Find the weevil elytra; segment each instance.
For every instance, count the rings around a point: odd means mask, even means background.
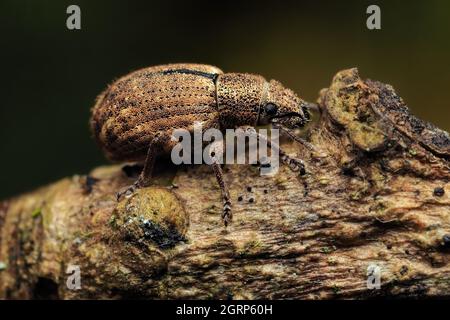
[[[111,84],[98,98],[92,110],[91,127],[97,141],[109,159],[115,161],[129,161],[144,162],[144,167],[138,179],[133,185],[118,193],[118,198],[125,194],[130,194],[137,188],[148,186],[150,182],[155,159],[159,155],[170,152],[176,142],[170,138],[174,129],[185,129],[192,132],[195,122],[202,122],[204,130],[214,128],[221,130],[246,127],[246,131],[256,135],[258,139],[263,138],[252,128],[258,125],[271,124],[294,137],[290,130],[304,126],[310,119],[308,104],[276,80],[267,81],[259,75],[240,73],[224,73],[217,67],[199,64],[170,64],[145,68],[128,74]],[[213,161],[212,166],[221,189],[223,200],[223,220],[226,226],[232,219],[231,202],[220,164]],[[294,171],[304,175],[305,171],[302,161],[290,157],[278,148],[282,162],[288,165]]]

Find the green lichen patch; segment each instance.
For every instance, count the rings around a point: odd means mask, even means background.
[[[32,213],[32,215],[31,213],[32,218],[36,218],[40,216],[41,216],[42,212],[42,209],[40,208],[36,208]]]
[[[412,148],[408,150],[409,154],[412,156],[416,156],[417,155],[417,151],[413,148]]]
[[[358,69],[353,69],[345,70],[338,73],[335,77],[329,89],[323,93],[327,106],[327,111],[333,120],[344,127],[347,132],[350,139],[359,149],[369,152],[379,150],[385,147],[388,140],[384,131],[384,127],[377,114],[373,111],[372,106],[377,103],[376,96],[372,95],[367,85],[359,78]]]
[[[322,253],[328,254],[336,250],[336,247],[334,246],[324,246],[326,247],[321,247],[320,250],[321,254]]]
[[[262,250],[262,243],[259,239],[255,239],[247,242],[240,248],[237,249],[237,255],[241,257],[248,256],[252,256],[260,254]]]
[[[188,222],[188,217],[180,200],[168,189],[160,187],[150,187],[138,190],[132,197],[122,200],[117,206],[110,224],[115,229],[119,231],[125,238],[137,241],[149,241],[162,249],[172,248],[180,242],[186,241],[185,235],[187,230]]]
[[[338,295],[341,291],[341,289],[338,285],[334,284],[331,289],[332,289],[333,293],[336,295]]]

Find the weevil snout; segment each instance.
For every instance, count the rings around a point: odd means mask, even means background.
[[[260,123],[270,123],[279,124],[289,128],[302,128],[310,119],[310,114],[308,108],[309,104],[301,99],[291,90],[285,87],[279,82],[275,80],[270,80],[266,101],[262,107],[260,118]]]

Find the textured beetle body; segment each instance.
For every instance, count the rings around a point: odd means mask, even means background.
[[[99,97],[93,111],[91,125],[96,138],[109,159],[119,161],[140,161],[145,157],[149,145],[157,133],[163,131],[171,134],[172,130],[179,128],[192,130],[194,121],[202,121],[204,128],[219,127],[219,116],[217,108],[215,79],[222,71],[215,67],[200,65],[190,65],[172,65],[152,67],[139,70],[121,78],[111,85]],[[169,152],[172,146],[167,143],[161,152]]]
[[[281,128],[301,128],[309,119],[307,104],[292,91],[283,87],[277,80],[266,81],[262,76],[242,73],[225,73],[213,66],[197,64],[171,64],[142,69],[120,78],[107,88],[98,98],[92,112],[91,127],[97,141],[109,159],[116,161],[145,161],[143,170],[138,180],[123,192],[119,192],[118,198],[140,187],[148,186],[156,155],[163,153],[169,153],[177,142],[170,138],[175,129],[185,129],[193,133],[195,122],[201,122],[203,131],[212,128],[223,130],[246,126],[250,128],[257,125],[271,123]],[[222,192],[224,207],[223,217],[225,225],[231,220],[231,201],[220,165],[216,159],[212,165]],[[305,173],[302,162],[290,157],[280,150],[282,160],[295,172]],[[256,135],[258,139],[262,138],[254,129],[246,132]]]
[[[260,107],[268,101],[284,99],[295,108],[302,102],[291,90],[285,89],[276,81],[267,82],[262,76],[249,74],[233,73],[224,74],[218,67],[196,64],[172,64],[141,69],[121,78],[108,87],[98,98],[92,112],[91,126],[97,140],[109,159],[117,161],[138,161],[144,159],[149,145],[158,133],[164,132],[171,134],[174,129],[186,129],[192,132],[195,121],[200,121],[204,130],[211,128],[223,129],[247,125],[253,126],[266,122],[261,115]],[[167,141],[160,152],[170,152],[174,142]],[[304,122],[306,117],[302,112],[297,119],[298,124]]]

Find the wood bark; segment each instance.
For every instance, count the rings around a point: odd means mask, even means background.
[[[244,165],[224,165],[224,174],[233,201],[234,221],[227,229],[221,222],[221,195],[211,168],[205,165],[176,167],[159,160],[153,185],[118,203],[115,192],[134,181],[133,166],[116,165],[97,168],[87,175],[70,177],[0,203],[0,297],[6,299],[58,298],[63,299],[93,298],[194,299],[309,299],[395,297],[450,297],[450,162],[450,140],[448,134],[413,116],[391,86],[360,78],[356,69],[339,71],[328,88],[321,91],[318,101],[320,116],[304,135],[314,149],[286,140],[281,145],[290,154],[305,161],[308,175],[300,178],[283,165],[275,177],[260,176],[257,167]],[[80,266],[81,290],[69,290],[67,268],[72,265]],[[380,289],[369,289],[367,285],[369,265],[381,267]]]

